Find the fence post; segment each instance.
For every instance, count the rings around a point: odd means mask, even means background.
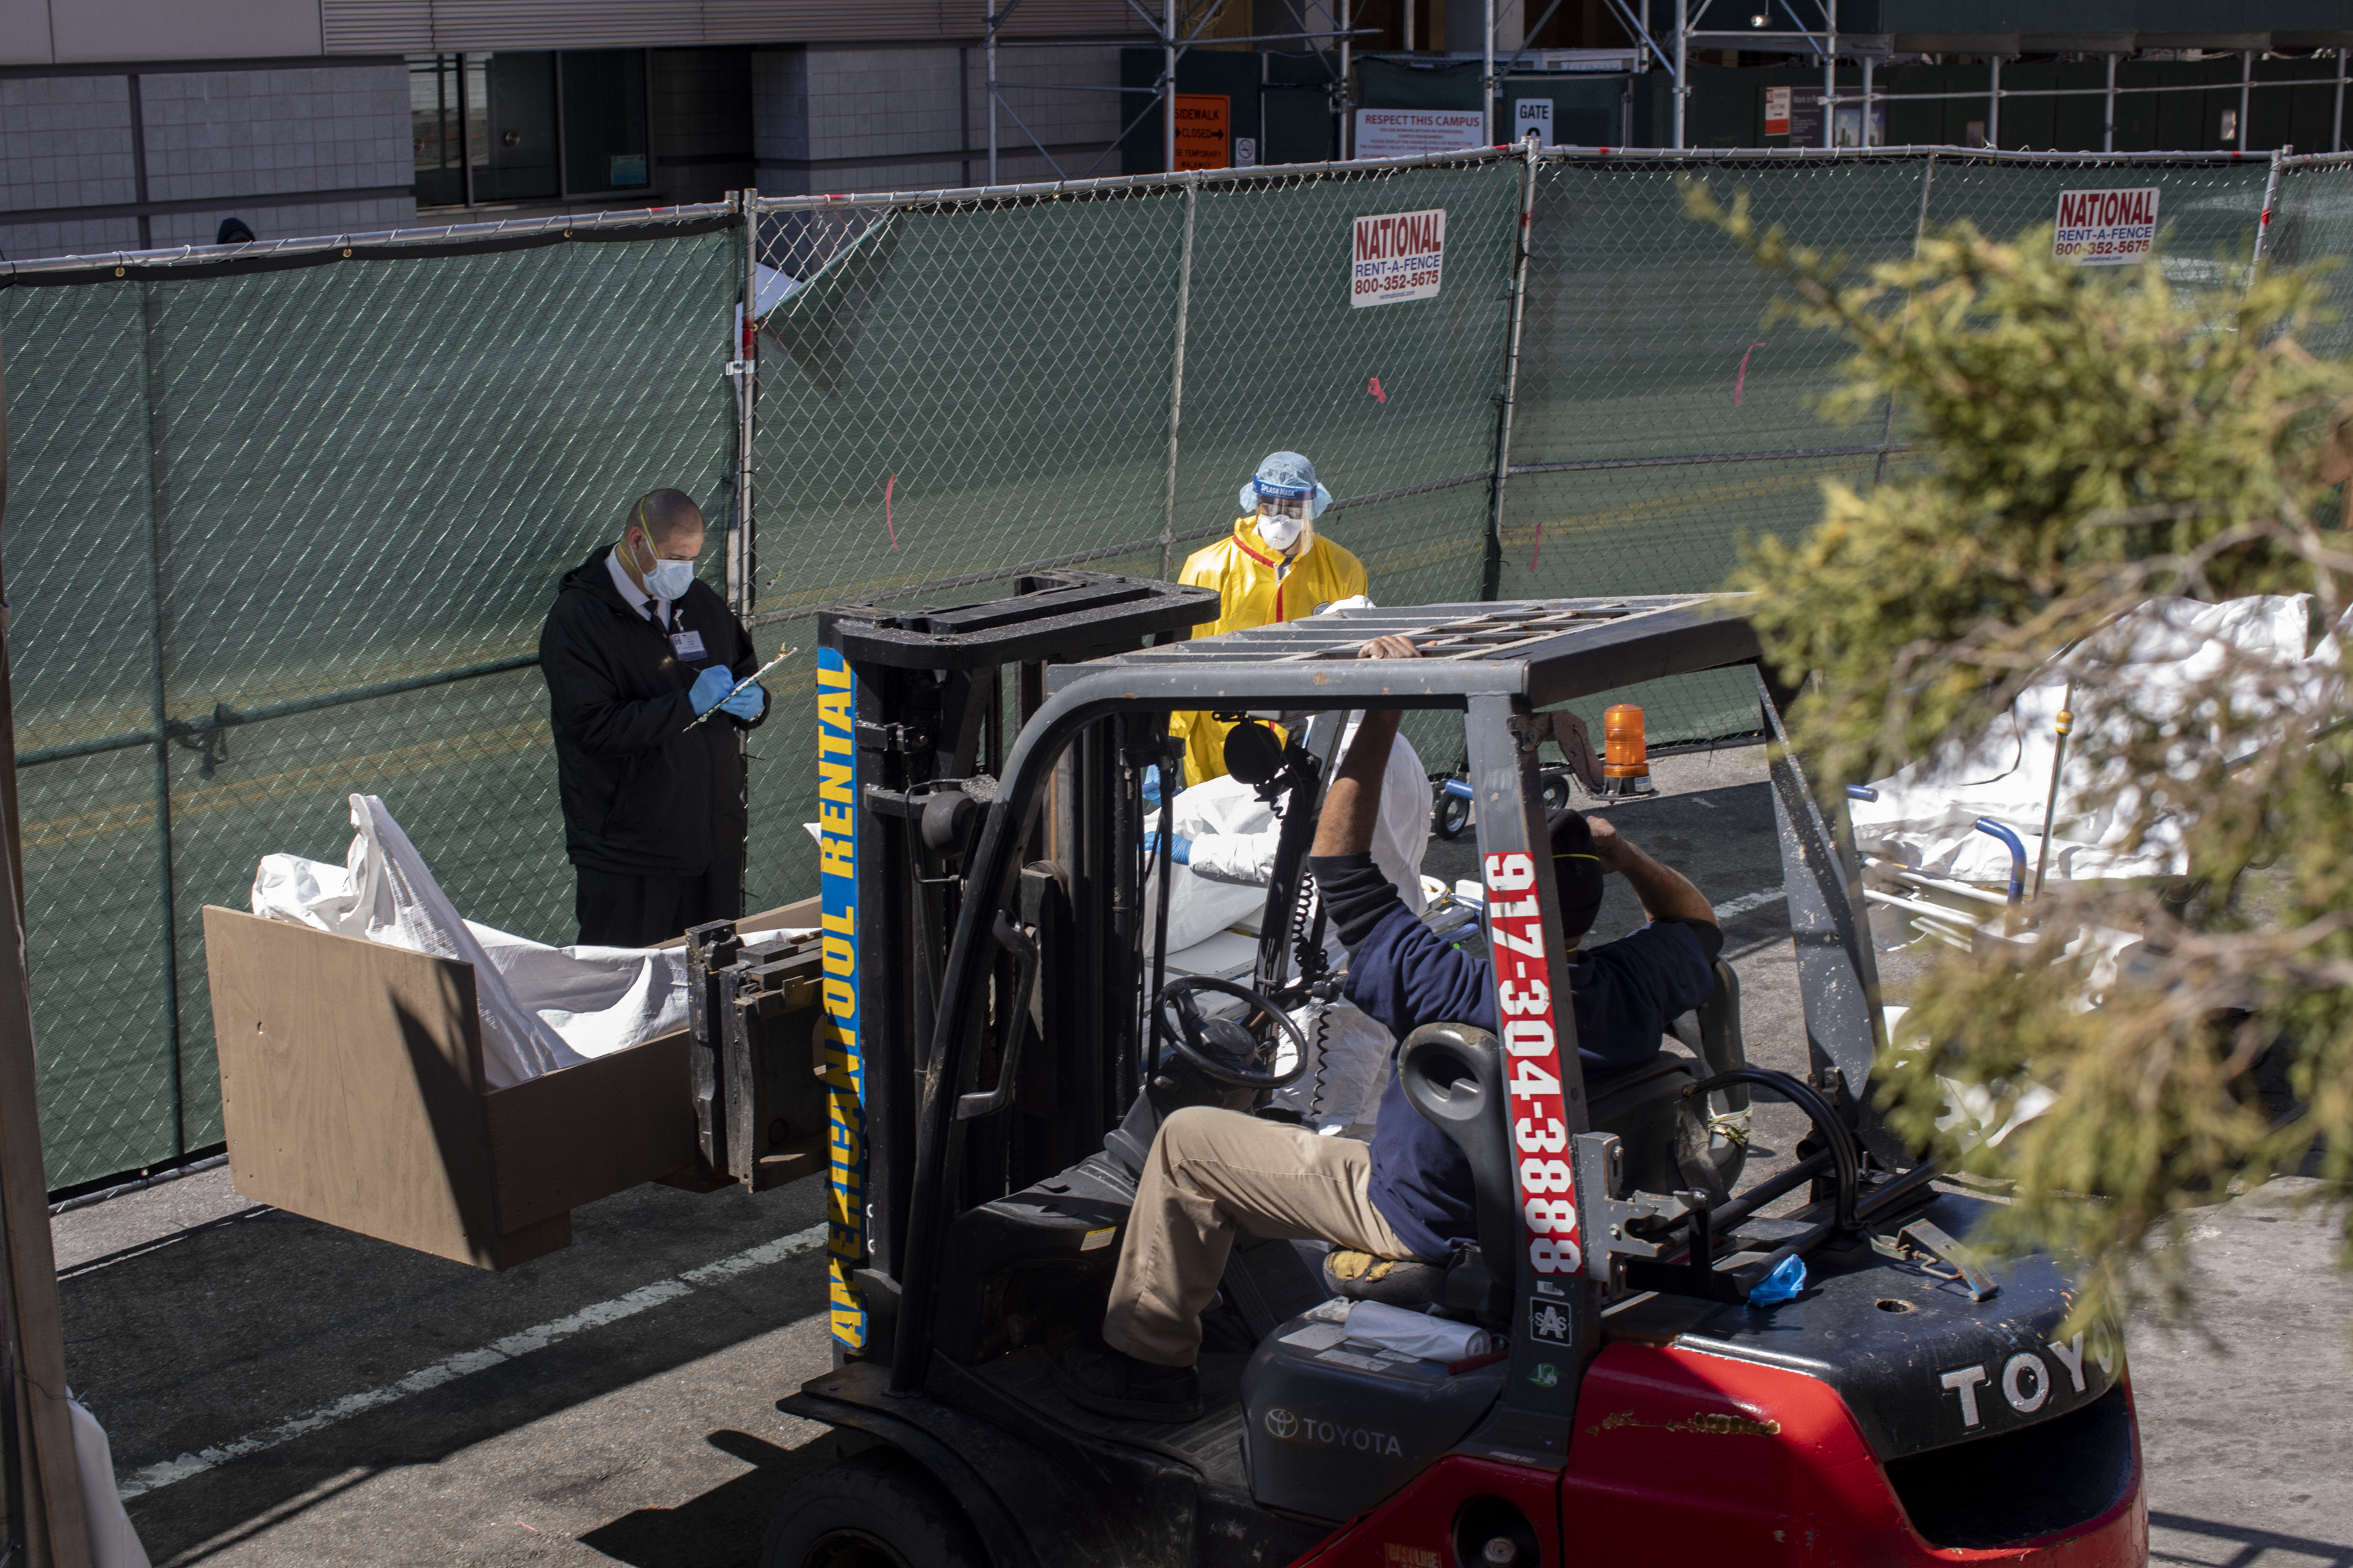
[[[2251,262],[2250,283],[2263,262],[2274,217],[2282,171],[2282,160],[2293,151],[2292,145],[2284,145],[2271,152],[2267,176]]]
[[[149,459],[148,491],[151,595],[151,715],[154,736],[153,781],[157,895],[161,930],[174,1157],[186,1151],[177,964],[177,942],[170,783],[171,746],[167,704],[167,519],[163,372],[155,343],[160,328],[156,281],[142,281],[143,384]]]
[[[47,1194],[27,972],[23,962],[25,915],[22,900],[21,834],[14,788],[0,795],[0,894],[7,905],[4,948],[0,948],[0,1560],[65,1568],[87,1568],[89,1551],[69,1412],[65,1399],[66,1372]],[[0,700],[0,744],[11,760],[16,755],[11,707]],[[0,623],[0,699],[11,686],[5,623]],[[5,397],[0,395],[0,448],[5,448]],[[5,451],[0,449],[0,502],[5,502]]]
[[[1173,363],[1163,529],[1160,537],[1160,577],[1165,580],[1170,576],[1178,470],[1180,432],[1191,275],[1199,172],[1189,171],[1183,176],[1185,197]]]
[[[736,384],[739,399],[738,444],[735,480],[735,507],[727,542],[726,584],[730,607],[741,617],[754,613],[755,555],[754,494],[754,407],[756,394],[758,223],[756,189],[747,189],[736,195],[744,232],[740,288],[742,313],[737,342]]]
[[[741,287],[742,316],[737,341],[739,411],[735,513],[728,542],[727,583],[729,604],[737,616],[748,620],[754,609],[756,553],[754,487],[758,315],[758,193],[754,185],[736,193],[744,233]],[[746,823],[749,819],[748,731],[738,727],[734,737]],[[738,859],[737,911],[745,910],[749,886],[750,851],[748,826]]]
[[[1924,167],[1922,195],[1915,226],[1914,259],[1917,258],[1929,212],[1936,155],[1933,150],[1927,154]],[[1892,450],[1894,405],[1892,392],[1888,397],[1882,440],[1874,468],[1873,487],[1883,481],[1887,459]],[[1908,293],[1905,310],[1907,318],[1913,301]]]
[[[1503,374],[1488,528],[1480,598],[1493,601],[1499,594],[1504,509],[1510,458],[1527,271],[1530,258],[1533,203],[1538,163],[1538,135],[1532,131],[1524,142],[1523,187],[1519,206],[1505,361]]]

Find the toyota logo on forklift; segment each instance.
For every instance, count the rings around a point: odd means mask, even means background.
[[[989,599],[946,583],[821,611],[828,766],[855,782],[829,797],[828,910],[855,965],[825,1048],[857,1069],[834,1071],[835,1369],[780,1402],[793,1415],[862,1434],[863,1450],[797,1483],[770,1526],[763,1568],[877,1560],[960,1568],[1250,1562],[1339,1567],[1649,1563],[1669,1531],[1679,1562],[1772,1553],[1916,1568],[1996,1549],[2011,1568],[2144,1568],[2147,1529],[2129,1374],[2112,1328],[2068,1326],[2076,1281],[2047,1254],[1982,1260],[1968,1245],[1987,1200],[1944,1188],[1873,1110],[1876,975],[1851,863],[1820,811],[1763,680],[1757,679],[1811,1060],[1808,1078],[1748,1066],[1738,1031],[1737,973],[1718,961],[1714,991],[1650,1059],[1588,1072],[1545,821],[1567,706],[1664,676],[1755,669],[1760,647],[1738,597],[1705,595],[1348,609],[1195,643],[1177,639],[1219,612],[1214,590],[1060,570]],[[1477,1241],[1395,1284],[1402,1342],[1288,1241],[1240,1238],[1226,1256],[1199,1363],[1199,1412],[1126,1420],[1074,1404],[1050,1373],[1064,1350],[1100,1344],[1108,1292],[1137,1227],[1127,1222],[1164,1119],[1198,1106],[1255,1115],[1307,1052],[1291,1016],[1335,994],[1305,858],[1350,712],[1403,707],[1457,731],[1482,887],[1493,1018],[1426,1023],[1398,1042],[1389,1108],[1435,1127],[1469,1173]],[[1145,771],[1172,774],[1172,712],[1258,715],[1281,833],[1256,932],[1224,968],[1165,942],[1166,856],[1146,853]],[[1756,1090],[1784,1100],[1812,1124],[1805,1159],[1744,1183],[1746,1147],[1708,1134],[1709,1117]],[[1358,660],[1358,647],[1384,636],[1410,640],[1414,660]]]

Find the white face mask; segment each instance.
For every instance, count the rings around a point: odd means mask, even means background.
[[[645,589],[651,597],[673,602],[681,598],[695,579],[694,562],[656,558],[641,568]],[[647,545],[647,554],[652,554],[649,540]]]
[[[1262,542],[1278,552],[1287,552],[1299,538],[1305,526],[1305,519],[1274,514],[1260,516],[1256,521],[1256,530]]]

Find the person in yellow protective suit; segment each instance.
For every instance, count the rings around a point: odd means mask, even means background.
[[[1239,493],[1241,510],[1227,538],[1189,556],[1178,577],[1187,585],[1216,587],[1221,599],[1219,619],[1194,632],[1197,638],[1313,616],[1320,606],[1367,594],[1366,572],[1353,552],[1316,535],[1313,524],[1333,500],[1306,457],[1281,450],[1267,457]],[[1185,742],[1184,784],[1187,787],[1225,775],[1224,742],[1232,725],[1198,711],[1172,713],[1170,733]]]

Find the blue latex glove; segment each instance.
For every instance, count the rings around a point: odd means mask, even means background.
[[[705,668],[699,673],[689,692],[690,702],[697,717],[702,716],[720,701],[736,683],[737,679],[725,666],[713,666]]]
[[[1189,864],[1190,839],[1183,836],[1170,835],[1172,848],[1171,857],[1176,864]],[[1155,831],[1145,835],[1144,845],[1147,853],[1156,857],[1159,851],[1161,836]]]
[[[761,686],[754,683],[719,705],[722,711],[748,721],[758,719],[766,705],[766,693]]]
[[[1760,1307],[1773,1305],[1793,1299],[1806,1289],[1807,1276],[1803,1259],[1794,1256],[1786,1259],[1751,1290],[1748,1300],[1749,1305]]]
[[[1145,801],[1151,806],[1157,807],[1161,803],[1161,776],[1159,768],[1155,765],[1147,768],[1144,776],[1143,794]]]

